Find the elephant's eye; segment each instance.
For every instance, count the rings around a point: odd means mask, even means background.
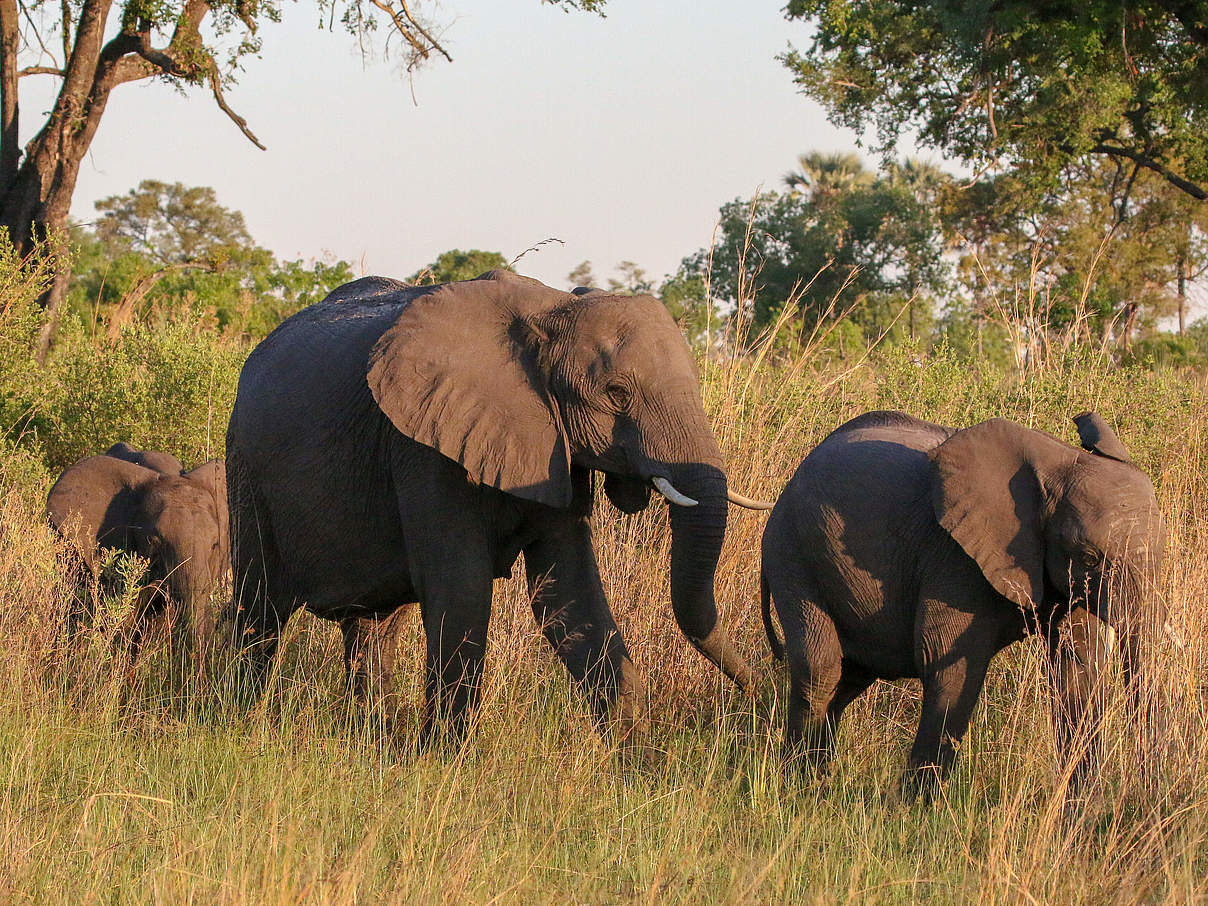
[[[605,393],[612,404],[619,410],[627,410],[632,401],[632,391],[625,383],[614,380],[607,383],[605,387]]]

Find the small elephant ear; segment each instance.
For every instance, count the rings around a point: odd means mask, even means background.
[[[1074,417],[1081,443],[1084,449],[1097,455],[1127,463],[1132,463],[1131,456],[1113,430],[1099,414],[1088,410]]]
[[[569,455],[559,414],[538,361],[540,348],[546,339],[538,325],[541,316],[572,302],[574,298],[530,279],[504,272],[490,272],[475,280],[447,284],[429,294],[417,297],[378,340],[368,361],[368,383],[376,402],[398,431],[462,464],[471,479],[523,498],[553,506],[568,506],[572,496]]]
[[[993,419],[957,432],[932,451],[932,502],[938,522],[976,563],[997,592],[1021,606],[1028,607],[1042,602],[1044,589],[1044,496],[1035,461],[1036,455],[1057,455],[1049,446],[1065,446],[1051,437],[1003,419]]]

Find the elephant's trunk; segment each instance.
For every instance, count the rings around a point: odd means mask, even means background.
[[[1125,621],[1121,626],[1119,647],[1124,676],[1128,689],[1127,705],[1131,725],[1135,728],[1142,755],[1141,764],[1151,778],[1161,771],[1168,739],[1169,702],[1157,666],[1157,651],[1166,641],[1164,614],[1154,612],[1134,621]]]
[[[689,507],[674,505],[669,506],[672,532],[671,568],[671,593],[673,609],[678,625],[692,644],[746,692],[753,688],[751,669],[719,622],[714,593],[714,577],[725,533],[727,514],[727,488],[725,474],[716,466],[696,464],[673,468],[671,481],[679,491],[696,501],[697,505]]]
[[[166,589],[181,612],[177,626],[182,634],[178,649],[196,660],[195,669],[202,670],[212,642],[216,614],[211,598],[217,587],[215,571],[208,552],[200,549],[194,551],[177,551],[167,558],[169,567],[165,580]]]

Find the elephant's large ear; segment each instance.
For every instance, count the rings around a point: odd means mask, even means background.
[[[368,362],[368,384],[378,405],[400,432],[460,463],[473,480],[521,497],[552,506],[568,506],[572,496],[569,455],[558,411],[550,394],[547,377],[539,365],[539,349],[546,338],[538,325],[542,315],[570,302],[571,297],[530,279],[493,271],[476,280],[449,284],[414,300],[377,342]]]
[[[1097,455],[1127,463],[1132,461],[1129,453],[1112,429],[1100,415],[1090,410],[1074,417],[1081,443],[1084,449]]]
[[[1044,590],[1044,523],[1046,505],[1036,458],[1058,456],[1063,445],[1052,437],[1003,419],[993,419],[958,432],[932,451],[932,502],[938,522],[979,566],[984,576],[999,593],[1023,607],[1041,603]],[[1071,449],[1065,448],[1070,456],[1078,455]]]
[[[89,551],[99,544],[128,549],[139,527],[140,499],[144,486],[161,478],[159,473],[140,465],[106,455],[84,458],[64,471],[48,494],[47,515],[52,525],[69,536],[80,549]]]

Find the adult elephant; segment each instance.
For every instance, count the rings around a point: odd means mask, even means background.
[[[918,677],[924,686],[922,714],[909,761],[908,787],[926,787],[949,770],[980,694],[989,662],[998,651],[1031,632],[1048,640],[1058,744],[1077,789],[1095,759],[1096,686],[1113,631],[1119,635],[1126,674],[1136,679],[1143,633],[1165,623],[1154,590],[1165,538],[1152,484],[1099,415],[1086,412],[1075,419],[1084,450],[1006,420],[996,418],[957,432],[898,412],[871,412],[850,421],[828,436],[802,463],[768,519],[762,546],[763,614],[774,655],[787,656],[790,678],[786,735],[787,754],[804,764],[825,765],[843,709],[878,678]],[[782,648],[771,623],[769,598],[774,604],[786,637]],[[1090,744],[1074,742],[1079,726],[1091,732]]]
[[[421,288],[378,277],[355,280],[285,321],[253,351],[242,372],[227,438],[235,583],[242,600],[235,631],[260,676],[276,648],[280,625],[300,605],[331,619],[377,618],[418,600],[426,638],[425,736],[440,718],[459,737],[479,689],[494,578],[507,576],[522,550],[536,618],[557,655],[589,696],[599,721],[615,715],[625,733],[642,722],[642,685],[605,600],[592,545],[592,472],[602,472],[609,500],[626,513],[646,507],[652,485],[672,501],[671,603],[679,625],[692,644],[744,689],[751,686],[751,672],[719,623],[712,584],[727,520],[727,500],[754,503],[728,491],[722,457],[703,410],[693,356],[664,307],[650,296],[620,297],[593,291],[565,293],[508,272],[492,271],[474,280]]]
[[[64,471],[48,493],[47,510],[49,521],[70,543],[92,575],[98,578],[105,549],[139,554],[149,560],[147,580],[130,633],[132,653],[136,653],[147,622],[172,606],[188,624],[184,639],[202,661],[212,639],[216,615],[212,595],[221,584],[229,565],[229,527],[227,518],[225,469],[221,459],[207,462],[186,473],[170,454],[136,450],[123,443],[114,446],[107,454],[84,458]]]

